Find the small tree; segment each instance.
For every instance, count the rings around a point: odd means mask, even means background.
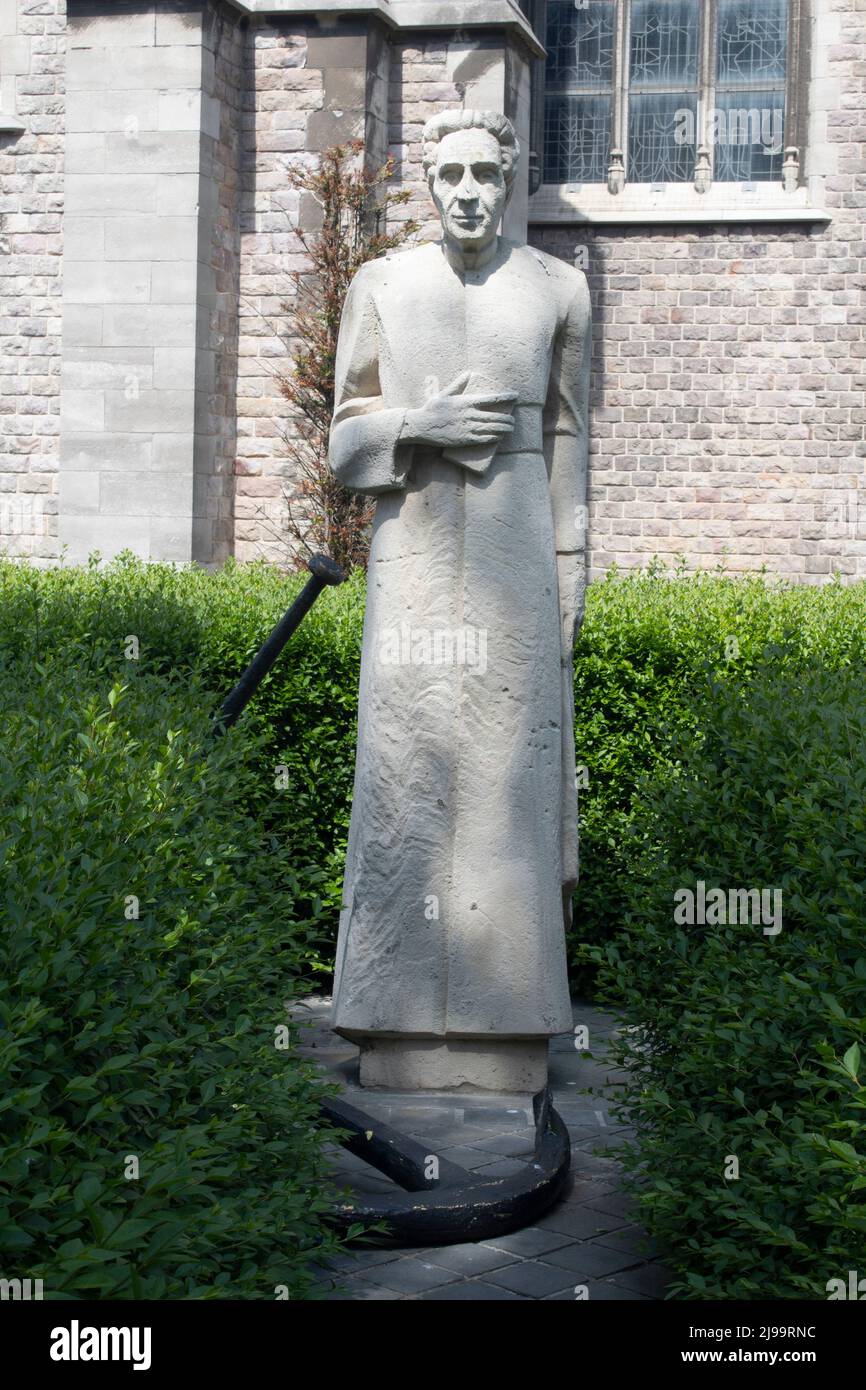
[[[312,196],[322,209],[322,226],[314,232],[297,231],[309,259],[309,269],[292,272],[297,298],[282,307],[292,317],[295,342],[290,371],[278,378],[281,392],[291,407],[293,431],[286,441],[295,467],[296,497],[286,499],[290,537],[306,555],[322,550],[344,567],[366,566],[369,528],[374,506],[368,498],[348,492],[331,473],[327,460],[330,425],[334,409],[334,377],[338,332],[345,299],[352,278],[364,263],[400,246],[419,229],[415,221],[400,222],[391,233],[382,232],[390,208],[408,202],[410,190],[393,191],[387,186],[395,173],[393,158],[373,173],[363,163],[363,141],[327,148],[316,169],[294,168],[289,175],[291,186]]]

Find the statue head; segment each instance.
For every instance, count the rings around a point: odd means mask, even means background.
[[[427,121],[422,138],[423,165],[432,197],[441,218],[445,237],[464,251],[479,252],[493,241],[514,183],[520,151],[514,128],[508,118],[498,113],[467,110],[441,113]]]

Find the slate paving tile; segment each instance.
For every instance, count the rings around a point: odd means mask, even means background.
[[[459,1280],[462,1276],[458,1273],[438,1265],[433,1265],[410,1256],[395,1263],[377,1267],[359,1272],[358,1278],[399,1293],[420,1293],[432,1288]]]
[[[485,1244],[499,1250],[503,1250],[523,1258],[538,1257],[567,1243],[571,1238],[567,1235],[551,1230],[542,1230],[537,1225],[499,1237],[490,1239]]]
[[[477,1173],[485,1179],[504,1178],[516,1176],[527,1171],[527,1162],[515,1159],[500,1159],[495,1162],[484,1164],[477,1168]]]
[[[494,1272],[488,1276],[488,1281],[522,1294],[538,1299],[571,1285],[574,1281],[569,1271],[535,1261],[527,1260]]]
[[[635,1207],[635,1201],[630,1195],[623,1193],[612,1193],[590,1204],[600,1211],[614,1215],[620,1215],[626,1218],[632,1217]]]
[[[569,1127],[572,1155],[579,1151],[581,1145],[587,1145],[591,1148],[592,1144],[596,1143],[600,1135],[605,1132],[602,1126],[595,1124],[579,1125]]]
[[[435,1141],[438,1146],[443,1147],[458,1145],[465,1146],[471,1146],[478,1141],[482,1142],[490,1136],[490,1130],[472,1126],[465,1126],[461,1125],[444,1129],[436,1133]],[[411,1137],[424,1144],[430,1140],[430,1136],[426,1134],[409,1132]]]
[[[516,1254],[487,1245],[473,1243],[439,1247],[423,1252],[421,1258],[426,1262],[453,1270],[464,1276],[480,1275],[516,1262],[520,1257]]]
[[[570,1194],[565,1200],[570,1205],[590,1205],[597,1207],[598,1202],[608,1196],[614,1194],[619,1190],[613,1182],[603,1182],[592,1180],[581,1180],[579,1173],[576,1178],[575,1185]],[[622,1217],[619,1224],[624,1224],[627,1218]]]
[[[621,1218],[616,1218],[584,1206],[576,1205],[570,1209],[568,1238],[573,1241],[598,1240],[602,1244],[612,1229],[611,1223],[621,1222]],[[567,1234],[563,1233],[563,1241]]]
[[[580,1293],[580,1301],[656,1301],[645,1296],[626,1289],[618,1288],[606,1281],[592,1280],[579,1281]],[[575,1287],[551,1295],[547,1295],[544,1301],[578,1301]],[[585,1288],[586,1294],[582,1293]]]
[[[543,1262],[572,1271],[576,1277],[584,1279],[610,1276],[641,1263],[641,1257],[627,1252],[612,1250],[608,1247],[597,1245],[591,1241],[580,1241],[549,1252],[542,1257]]]
[[[399,1249],[378,1249],[370,1247],[354,1251],[350,1248],[348,1252],[335,1256],[327,1262],[328,1271],[337,1272],[359,1270],[361,1266],[368,1267],[393,1262],[403,1257],[404,1252]]]
[[[488,1131],[492,1130],[499,1133],[518,1131],[534,1126],[534,1117],[531,1111],[522,1110],[510,1112],[499,1110],[474,1110],[467,1107],[464,1112],[464,1121],[467,1127],[472,1126]]]
[[[607,1183],[618,1183],[620,1179],[620,1167],[616,1160],[600,1155],[585,1154],[581,1158],[580,1176],[584,1179],[588,1178]]]
[[[554,1231],[573,1239],[584,1239],[586,1217],[585,1213],[588,1207],[569,1203],[558,1207],[537,1220],[536,1225],[547,1231]],[[625,1218],[619,1218],[619,1224],[625,1224]]]
[[[481,1141],[472,1147],[484,1153],[498,1155],[511,1158],[528,1157],[534,1155],[535,1145],[535,1137],[534,1132],[530,1134],[512,1134],[498,1135],[488,1140]]]
[[[453,1284],[440,1289],[434,1289],[420,1295],[418,1301],[527,1301],[527,1297],[508,1289],[479,1280],[467,1280],[457,1284]]]
[[[631,1270],[616,1273],[612,1280],[616,1285],[647,1296],[653,1299],[663,1299],[670,1275],[659,1263],[648,1263]]]
[[[382,1287],[369,1284],[359,1279],[348,1281],[342,1291],[335,1291],[327,1296],[325,1301],[396,1301],[402,1297],[401,1293]]]
[[[627,1251],[638,1255],[644,1260],[652,1260],[656,1254],[655,1243],[639,1225],[629,1225],[616,1230],[608,1231],[597,1236],[597,1244],[606,1245],[612,1249]]]
[[[572,1149],[573,1155],[578,1149],[583,1148],[588,1152],[596,1154],[600,1151],[611,1151],[623,1147],[627,1137],[609,1129],[601,1127],[593,1137],[586,1137],[578,1138],[577,1142]]]
[[[488,1160],[489,1156],[486,1151],[466,1145],[457,1145],[449,1147],[445,1147],[435,1150],[438,1156],[471,1170],[476,1168]]]

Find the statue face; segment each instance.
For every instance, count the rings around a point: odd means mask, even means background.
[[[480,250],[495,238],[507,196],[507,191],[502,164],[502,149],[496,137],[481,129],[470,129],[446,135],[439,144],[437,161],[431,179],[431,192],[442,221],[445,236],[467,250]]]

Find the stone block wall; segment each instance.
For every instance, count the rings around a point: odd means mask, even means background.
[[[217,360],[226,356],[220,372],[233,372],[232,321],[236,313],[236,280],[230,276],[221,317],[216,281],[225,271],[225,246],[236,241],[235,212],[221,203],[221,183],[232,185],[231,107],[219,101],[238,80],[232,64],[232,34],[238,15],[219,5],[205,9],[145,5],[114,13],[109,6],[70,5],[67,66],[59,540],[77,560],[96,548],[107,557],[126,547],[148,558],[213,562],[227,557],[231,543],[231,482],[216,386]],[[232,413],[227,395],[221,408],[227,420]]]
[[[0,79],[25,130],[0,130],[0,550],[45,562],[57,553],[57,477],[60,418],[61,276],[64,128],[64,85],[66,34],[65,0],[12,0],[17,6],[14,60],[0,75]]]

